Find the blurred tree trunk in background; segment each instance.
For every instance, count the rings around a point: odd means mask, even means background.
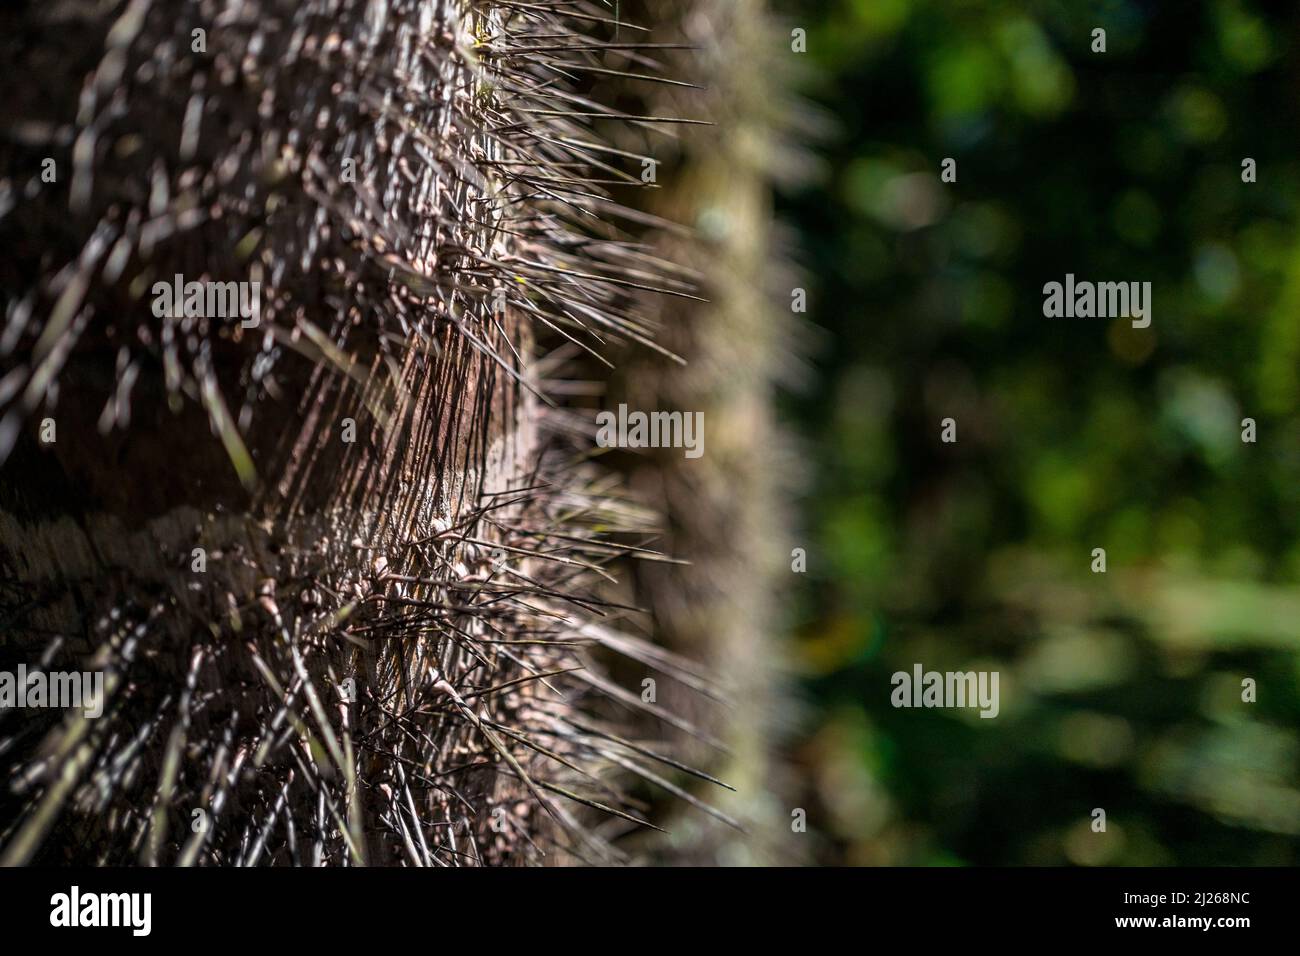
[[[641,601],[652,608],[660,638],[688,655],[703,658],[721,681],[728,701],[720,706],[678,687],[660,696],[661,706],[686,712],[714,732],[730,751],[719,757],[713,772],[736,790],[712,801],[749,830],[747,838],[713,816],[675,813],[665,855],[672,862],[735,865],[798,861],[806,850],[792,829],[786,769],[778,754],[789,715],[782,661],[783,600],[792,576],[786,502],[796,471],[775,414],[775,390],[795,364],[790,294],[795,281],[774,228],[772,186],[777,176],[798,175],[797,162],[780,135],[788,121],[778,79],[789,70],[789,44],[772,25],[760,0],[678,0],[651,8],[656,42],[686,42],[698,48],[675,56],[670,74],[702,86],[702,91],[656,86],[648,92],[648,113],[708,119],[714,126],[683,126],[642,146],[659,161],[649,211],[693,230],[658,237],[665,257],[700,271],[705,303],[670,301],[657,304],[664,324],[663,345],[685,359],[685,364],[643,353],[633,357],[624,381],[629,409],[704,412],[704,454],[688,460],[681,449],[653,450],[633,467],[634,488],[666,516],[669,535],[663,549],[689,565],[642,565],[638,581]]]

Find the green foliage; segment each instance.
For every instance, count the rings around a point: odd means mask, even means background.
[[[1234,0],[1178,3],[837,0],[787,8],[791,23],[808,29],[811,72],[806,93],[836,117],[827,180],[784,201],[807,255],[812,321],[828,330],[818,387],[790,402],[819,466],[806,508],[810,560],[798,648],[818,720],[806,744],[811,813],[833,858],[856,863],[1292,864],[1300,860],[1300,380],[1300,168],[1294,82],[1298,13]],[[1002,714],[983,722],[972,712],[892,709],[888,676],[917,662],[938,670],[1000,670]],[[1092,280],[1153,282],[1153,324],[1141,330],[1125,319],[1045,319],[1042,286],[1069,274]],[[958,443],[939,442],[942,418],[958,420]],[[1090,573],[1090,552],[1107,549],[1107,574]],[[1092,808],[1107,809],[1107,833],[1089,830]],[[1090,51],[1093,28],[1107,29],[1107,53]],[[957,182],[939,180],[944,157],[957,159]],[[1241,701],[1244,677],[1258,681],[1258,702]],[[1257,422],[1257,443],[1240,440],[1245,417]],[[1257,182],[1242,182],[1244,157],[1257,162]]]

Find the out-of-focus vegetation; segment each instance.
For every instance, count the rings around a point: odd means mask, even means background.
[[[1300,862],[1300,393],[1300,7],[1235,0],[1076,3],[987,0],[786,0],[777,7],[791,26],[808,30],[808,98],[835,117],[826,180],[783,199],[809,265],[810,318],[827,333],[814,350],[818,383],[789,409],[812,463],[805,518],[808,565],[796,640],[813,725],[799,748],[809,819],[822,859],[856,864],[1276,864]],[[918,662],[937,670],[1000,670],[1001,715],[982,721],[976,711],[892,709],[889,676]],[[1088,280],[1153,282],[1152,326],[1135,330],[1127,320],[1044,318],[1042,286],[1069,273]],[[957,420],[958,443],[940,443],[940,420]],[[958,160],[958,182],[939,181],[944,157]],[[1107,573],[1090,572],[1092,548],[1106,548]],[[1244,417],[1257,421],[1258,443],[1240,441]],[[1242,183],[1243,158],[1257,160],[1258,182]],[[1107,30],[1107,53],[1090,51],[1095,27]],[[1242,679],[1257,681],[1258,702],[1242,702]],[[1107,811],[1106,833],[1089,828],[1096,807]]]

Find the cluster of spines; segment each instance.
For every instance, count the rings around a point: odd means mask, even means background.
[[[276,369],[292,351],[366,398],[360,408],[382,426],[410,383],[399,371],[410,353],[436,357],[457,336],[524,390],[540,389],[519,331],[597,356],[611,339],[657,347],[641,293],[692,296],[693,276],[634,243],[618,223],[648,220],[615,200],[610,189],[642,183],[619,163],[652,159],[603,143],[592,126],[609,121],[651,127],[692,120],[619,114],[575,90],[580,77],[616,74],[600,57],[618,50],[653,82],[653,44],[591,39],[586,31],[611,19],[590,3],[321,2],[125,6],[116,12],[72,114],[32,115],[4,159],[0,228],[28,243],[48,238],[34,275],[6,276],[4,352],[17,363],[0,381],[0,460],[33,416],[57,411],[60,374],[72,357],[112,355],[115,379],[97,426],[130,429],[133,382],[157,374],[174,401],[200,403],[243,484],[265,489],[244,435],[276,391]],[[57,845],[106,863],[406,862],[427,865],[538,859],[547,843],[589,860],[617,858],[606,829],[644,824],[631,800],[594,768],[613,766],[698,802],[669,776],[694,772],[580,708],[594,696],[637,707],[641,700],[600,676],[590,648],[598,644],[707,689],[697,670],[637,638],[589,622],[631,612],[596,593],[614,557],[657,558],[640,535],[647,521],[566,451],[524,464],[504,491],[473,488],[478,500],[411,537],[287,550],[250,596],[203,584],[205,607],[119,579],[91,627],[92,665],[107,673],[105,717],[4,715],[0,744],[10,766],[0,842],[7,863],[56,858]],[[214,280],[257,273],[268,289],[261,327],[247,330],[198,316],[154,316],[147,306],[150,281],[194,269]],[[12,646],[43,649],[47,669],[72,656],[59,638],[37,645],[30,632]],[[528,819],[490,812],[502,792],[521,798]],[[67,172],[46,186],[37,175],[45,151]],[[234,547],[221,560],[254,568],[258,557]],[[557,411],[548,420],[563,432],[573,424]],[[597,810],[596,826],[571,808]],[[49,228],[64,208],[71,226]]]

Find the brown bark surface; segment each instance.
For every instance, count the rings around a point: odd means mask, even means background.
[[[601,696],[635,707],[636,698],[600,676],[599,645],[673,664],[675,659],[593,620],[618,618],[604,571],[652,526],[583,456],[581,430],[539,399],[550,340],[617,341],[652,329],[623,291],[621,274],[653,275],[658,262],[623,238],[603,180],[636,178],[612,166],[585,113],[606,114],[539,62],[539,49],[575,70],[601,61],[599,6],[531,10],[460,2],[130,2],[105,6],[55,5],[0,14],[1,94],[15,110],[0,151],[0,287],[5,309],[0,380],[0,669],[93,670],[106,674],[104,716],[52,709],[0,711],[0,862],[463,864],[620,859],[612,838],[644,823],[616,785],[591,774],[612,760],[663,762],[644,745],[615,737]],[[261,282],[260,325],[209,315],[157,315],[150,290],[179,273],[185,280]]]

